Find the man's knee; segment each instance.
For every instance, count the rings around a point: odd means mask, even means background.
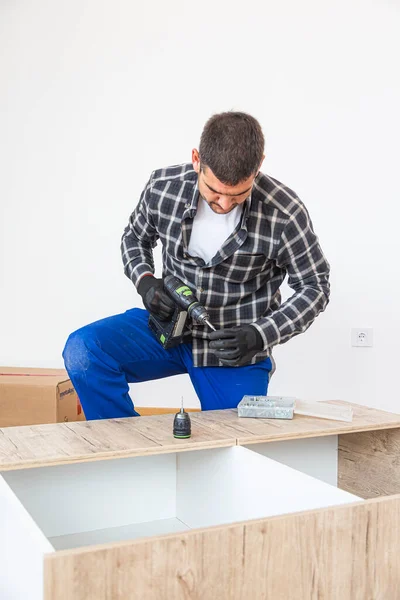
[[[92,337],[91,326],[89,325],[74,332],[69,336],[65,345],[62,356],[63,356],[65,366],[68,372],[84,371],[89,368],[91,360],[90,355],[91,355],[90,348]]]

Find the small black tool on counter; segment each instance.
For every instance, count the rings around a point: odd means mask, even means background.
[[[191,421],[188,413],[184,410],[183,403],[183,396],[182,398],[182,403],[180,412],[176,413],[174,418],[173,429],[173,434],[175,438],[181,439],[190,438],[191,436]]]

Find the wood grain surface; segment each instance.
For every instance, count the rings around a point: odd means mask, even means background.
[[[333,420],[297,415],[291,420],[244,418],[238,418],[236,410],[212,411],[197,413],[192,413],[191,418],[193,423],[200,422],[216,428],[223,426],[226,431],[231,431],[236,436],[238,445],[246,445],[254,443],[333,435],[352,432],[385,429],[400,427],[400,414],[391,413],[350,403],[335,401],[335,404],[347,405],[353,407],[353,422],[342,422]]]
[[[19,427],[0,428],[0,471],[109,459],[202,449],[236,445],[236,440],[231,432],[226,433],[223,428],[210,427],[202,423],[192,423],[192,437],[185,440],[175,439],[172,434],[174,416],[166,414],[154,416],[122,419],[61,423]]]
[[[63,423],[18,427],[0,428],[0,471],[85,461],[200,449],[236,445],[246,445],[254,443],[315,437],[361,431],[382,430],[400,427],[400,415],[351,404],[354,412],[353,422],[349,423],[296,415],[292,420],[238,418],[236,410],[191,412],[192,436],[189,440],[175,440],[172,434],[173,415],[168,414],[122,419]]]
[[[198,530],[157,538],[119,544],[59,552],[45,557],[45,600],[334,600],[397,600],[400,587],[400,554],[398,550],[398,541],[400,522],[400,495],[387,498],[203,530]]]
[[[363,432],[340,435],[338,441],[338,487],[364,498],[369,498],[400,493],[400,429],[391,429],[381,431]]]

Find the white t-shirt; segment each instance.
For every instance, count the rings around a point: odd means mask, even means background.
[[[199,197],[197,212],[194,218],[188,250],[190,255],[196,257],[200,257],[208,264],[232,233],[235,229],[240,220],[243,208],[243,203],[237,206],[227,214],[218,214],[213,211],[205,200]]]

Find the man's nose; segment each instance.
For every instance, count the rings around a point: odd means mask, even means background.
[[[228,196],[220,196],[218,202],[219,206],[224,210],[229,210],[227,209],[231,208],[232,203],[232,199]]]

